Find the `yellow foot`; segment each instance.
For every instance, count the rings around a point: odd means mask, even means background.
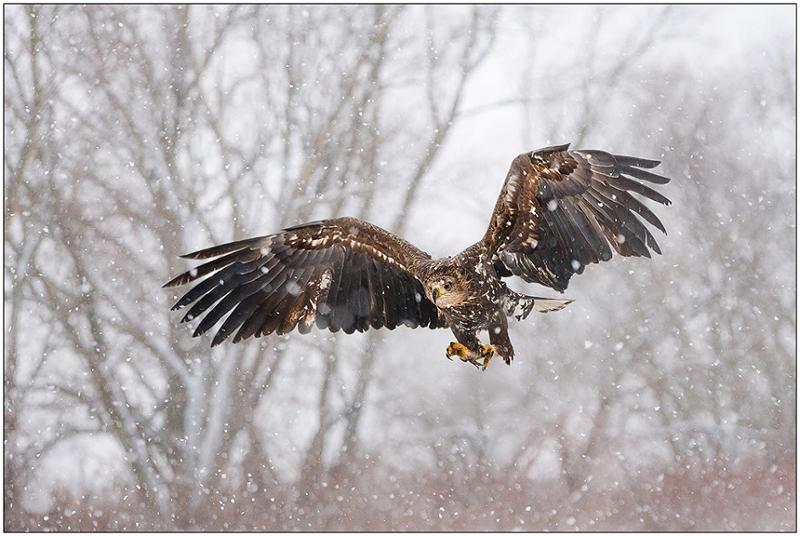
[[[470,352],[468,348],[464,345],[460,343],[456,342],[451,342],[446,350],[446,355],[449,360],[452,356],[457,355],[463,361],[467,361],[469,358]]]
[[[469,348],[462,344],[457,342],[451,342],[447,348],[446,355],[450,360],[456,354],[462,362],[469,362],[478,368],[482,365],[476,360],[477,354],[469,350]]]
[[[496,348],[490,344],[486,344],[481,347],[481,355],[484,359],[482,366],[481,365],[482,370],[486,370],[493,356],[497,354]]]

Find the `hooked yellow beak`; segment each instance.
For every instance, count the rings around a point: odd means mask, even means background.
[[[434,303],[436,302],[438,298],[444,294],[445,294],[445,291],[442,286],[438,285],[434,285],[432,291],[432,295]]]

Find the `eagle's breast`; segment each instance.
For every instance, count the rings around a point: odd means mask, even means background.
[[[462,271],[462,277],[469,282],[468,299],[456,306],[450,307],[443,311],[452,325],[456,324],[467,330],[483,329],[491,322],[503,302],[504,287],[497,275],[493,266],[485,257],[485,252],[476,244],[463,252],[458,257],[457,268]]]

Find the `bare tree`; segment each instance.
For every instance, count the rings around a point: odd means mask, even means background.
[[[194,526],[210,494],[237,493],[222,481],[242,440],[257,459],[254,470],[262,484],[281,477],[269,464],[269,444],[253,419],[260,407],[272,403],[267,386],[277,381],[285,355],[310,350],[324,359],[319,407],[319,430],[306,455],[305,468],[320,457],[328,428],[341,417],[327,409],[331,378],[339,364],[329,361],[326,340],[281,343],[273,355],[252,344],[209,356],[199,343],[186,340],[166,315],[163,298],[151,298],[170,268],[177,269],[174,254],[208,242],[239,238],[288,221],[356,209],[366,217],[374,193],[391,170],[380,173],[378,163],[393,140],[380,129],[394,120],[383,105],[392,86],[391,32],[402,20],[405,9],[391,6],[344,11],[288,8],[231,8],[215,12],[185,7],[129,10],[97,7],[66,11],[46,36],[57,46],[61,38],[83,54],[52,54],[49,72],[62,78],[48,96],[41,81],[39,20],[56,18],[54,9],[30,10],[29,30],[19,41],[27,48],[32,92],[19,79],[16,95],[31,98],[33,110],[19,122],[28,132],[16,159],[6,159],[14,175],[23,177],[38,153],[50,159],[52,147],[38,140],[44,98],[55,107],[53,121],[70,125],[70,153],[61,155],[43,186],[53,200],[53,223],[47,254],[36,255],[37,242],[22,235],[14,241],[34,251],[15,251],[11,262],[28,267],[41,314],[48,310],[72,362],[88,373],[77,387],[72,377],[46,379],[59,402],[95,410],[97,427],[60,428],[48,443],[69,440],[73,432],[109,434],[119,442],[144,505],[181,526]],[[467,19],[468,37],[449,45],[462,51],[453,57],[462,75],[444,116],[433,115],[421,131],[434,133],[419,155],[410,153],[392,163],[396,169],[415,161],[398,222],[413,208],[415,184],[422,180],[454,121],[467,80],[491,46],[492,16],[485,20],[475,8]],[[219,61],[226,47],[249,46],[257,51],[249,68],[231,76]],[[239,98],[254,98],[259,120],[234,121],[230,116],[243,114]],[[450,59],[430,68],[432,79],[451,67]],[[20,210],[40,211],[47,199],[39,197]],[[6,363],[8,378],[15,378],[16,349]],[[340,41],[330,48],[317,47],[314,42],[332,36]],[[16,281],[11,303],[17,303],[27,284]],[[8,66],[21,70],[20,56],[6,56]],[[350,206],[348,192],[358,192],[361,206]],[[58,267],[47,262],[53,251],[63,260]],[[147,27],[164,28],[154,40]],[[19,413],[13,403],[6,408],[10,416]],[[247,478],[234,485],[247,488]],[[14,383],[5,387],[14,396]]]

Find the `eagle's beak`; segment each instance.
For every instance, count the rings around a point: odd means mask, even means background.
[[[437,285],[434,285],[432,291],[432,295],[434,303],[436,303],[437,299],[446,292],[444,290],[441,286]]]

